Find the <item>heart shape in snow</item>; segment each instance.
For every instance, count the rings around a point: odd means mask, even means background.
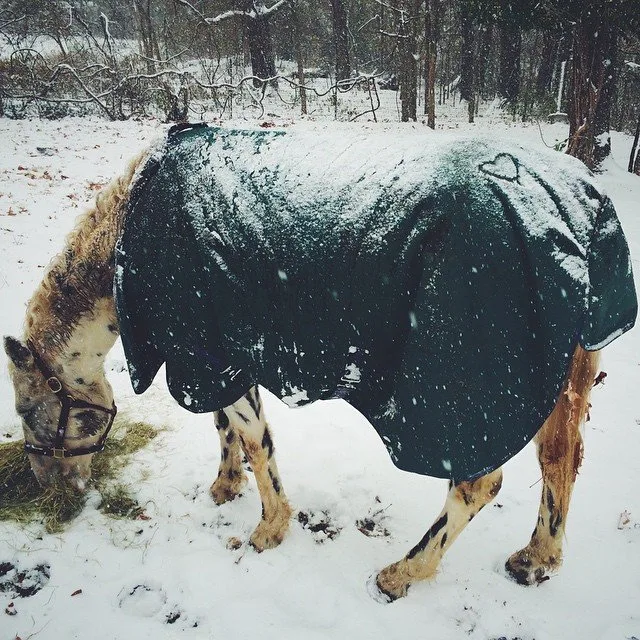
[[[509,153],[499,153],[493,161],[484,163],[480,165],[480,169],[486,173],[492,176],[510,181],[519,181],[519,167],[516,163],[514,158]]]

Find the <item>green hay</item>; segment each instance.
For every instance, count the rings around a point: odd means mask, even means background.
[[[24,441],[0,443],[0,520],[10,520],[23,524],[40,521],[50,533],[60,532],[68,522],[80,513],[84,506],[86,497],[60,482],[44,489],[39,486],[31,470],[27,456],[23,449]],[[142,509],[124,486],[113,482],[119,471],[127,464],[129,456],[147,445],[158,433],[157,429],[144,422],[133,422],[119,415],[103,452],[95,455],[92,464],[92,486],[98,490],[103,498],[100,508],[105,514],[115,517],[137,518],[142,513]]]
[[[102,502],[99,508],[105,514],[115,518],[136,519],[143,515],[144,510],[139,504],[129,493],[128,488],[119,484],[112,487],[105,488],[102,492]]]

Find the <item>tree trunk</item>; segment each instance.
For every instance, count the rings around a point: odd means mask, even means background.
[[[608,116],[610,108],[610,92],[613,87],[613,79],[608,58],[610,54],[611,40],[615,38],[605,7],[592,7],[590,11],[581,15],[574,28],[573,41],[573,58],[569,104],[569,138],[567,153],[581,159],[589,168],[594,169],[603,158],[603,149],[596,150],[596,137],[608,131]]]
[[[467,6],[463,4],[460,10],[461,35],[462,39],[460,65],[460,98],[469,102],[473,102],[474,68],[474,43],[473,22],[468,10]]]
[[[268,16],[260,14],[259,9],[264,7],[264,2],[255,2],[251,0],[244,0],[243,5],[243,10],[249,12],[256,12],[255,17],[248,16],[244,18],[246,35],[247,39],[253,76],[260,79],[254,79],[253,85],[259,88],[263,84],[260,80],[271,79],[270,84],[276,88],[278,84],[276,77],[275,58]]]
[[[604,70],[603,84],[600,90],[600,97],[596,105],[594,128],[595,141],[594,152],[594,160],[595,166],[600,165],[603,160],[611,154],[611,139],[610,135],[611,121],[611,113],[617,78],[617,61],[618,41],[616,28],[608,23],[607,32],[602,34],[608,41],[603,43],[604,51],[604,58],[603,62]]]
[[[398,38],[399,70],[399,87],[401,107],[401,121],[417,120],[417,85],[418,75],[417,52],[416,21],[411,19],[411,11],[415,10],[416,14],[420,3],[419,0],[404,0],[400,4],[400,10],[398,14],[398,24],[397,28]]]
[[[437,42],[439,38],[439,13],[440,11],[439,0],[427,0],[425,16],[425,37],[426,49],[425,72],[425,113],[427,116],[427,125],[434,130],[436,117],[435,110],[435,95],[437,52]]]
[[[142,56],[146,59],[146,64],[148,73],[154,73],[156,69],[156,60],[160,60],[160,53],[151,15],[151,0],[134,0],[133,5],[139,36],[139,44]]]
[[[520,63],[522,40],[521,31],[519,27],[510,25],[503,25],[500,31],[500,72],[498,92],[507,104],[511,105],[515,105],[518,99],[520,88]]]
[[[552,88],[552,80],[556,54],[558,47],[558,34],[553,32],[545,31],[543,34],[542,50],[540,56],[540,64],[537,71],[536,82],[536,94],[539,99],[544,98],[550,95]]]
[[[335,73],[336,81],[344,80],[350,77],[351,73],[351,68],[349,52],[348,27],[348,19],[343,0],[330,0],[333,16],[333,25],[335,56]]]
[[[291,10],[294,24],[295,53],[298,75],[299,92],[301,105],[301,111],[302,115],[307,115],[307,100],[306,91],[304,87],[305,82],[303,49],[302,44],[302,21],[300,11],[298,7],[294,5]]]
[[[386,45],[386,37],[383,32],[385,28],[385,7],[382,3],[379,8],[378,15],[378,20],[380,36],[379,53],[379,65],[381,70],[384,70],[385,66],[386,50],[385,43]]]
[[[477,61],[477,69],[476,90],[478,97],[487,98],[487,66],[491,56],[491,49],[493,29],[492,25],[487,25],[482,27],[479,45],[479,53]],[[491,90],[491,86],[488,88]]]
[[[628,165],[628,171],[640,175],[640,151],[639,153],[638,148],[640,137],[640,112],[638,118],[635,134]]]

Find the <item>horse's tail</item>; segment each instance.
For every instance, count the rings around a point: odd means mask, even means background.
[[[580,428],[588,417],[590,405],[589,401],[591,392],[599,363],[600,355],[599,351],[587,351],[578,345],[574,353],[569,372],[561,393],[552,412],[536,437],[539,456],[544,475],[546,469],[553,469],[557,472],[558,467],[564,468],[567,474],[573,474],[569,482],[574,482],[583,457],[583,445]]]

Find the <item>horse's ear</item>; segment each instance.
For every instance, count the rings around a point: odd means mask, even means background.
[[[33,357],[28,347],[19,340],[10,336],[4,336],[4,348],[6,353],[9,358],[17,368],[27,368],[33,363]]]

